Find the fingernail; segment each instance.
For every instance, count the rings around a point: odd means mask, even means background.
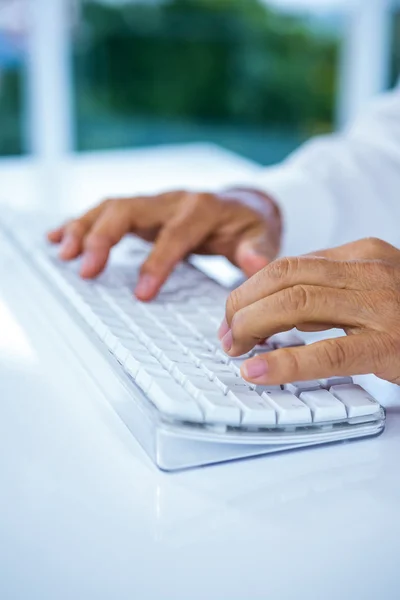
[[[246,378],[251,380],[256,379],[262,376],[267,374],[268,368],[264,359],[256,358],[245,362],[242,367],[243,372]]]
[[[224,351],[227,353],[231,350],[233,342],[232,332],[233,331],[229,330],[228,331],[222,339],[221,342]]]
[[[250,245],[245,248],[244,253],[248,255],[260,257],[264,257],[266,255],[263,252],[254,246],[252,245]]]
[[[136,296],[143,298],[147,298],[151,296],[155,293],[157,286],[157,282],[158,284],[157,278],[152,275],[145,274],[140,277],[137,285],[135,291]]]
[[[218,332],[218,336],[219,340],[223,340],[221,339],[227,334],[229,330],[229,326],[225,318],[224,318],[219,328]]]
[[[68,258],[70,254],[74,252],[76,248],[77,240],[73,235],[69,234],[63,239],[60,249],[59,254],[61,258]]]

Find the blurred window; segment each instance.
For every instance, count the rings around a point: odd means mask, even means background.
[[[73,36],[74,95],[76,122],[76,145],[78,150],[102,149],[197,141],[211,141],[263,163],[279,161],[307,138],[317,133],[330,131],[334,128],[339,42],[343,33],[342,19],[337,13],[309,12],[302,14],[280,9],[263,0],[78,0],[78,16]]]
[[[24,0],[0,0],[0,155],[18,155],[24,151],[23,119],[23,79],[26,37],[23,18]]]
[[[392,85],[396,85],[399,81],[400,73],[400,8],[396,8],[394,11],[394,16],[393,21],[391,57],[392,58],[391,69],[391,81]]]

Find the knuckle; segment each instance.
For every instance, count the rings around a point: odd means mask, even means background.
[[[301,370],[298,356],[296,351],[289,349],[284,349],[286,350],[281,350],[280,359],[282,362],[282,367],[284,367],[285,372],[288,376],[288,380],[297,380],[300,376]]]
[[[366,253],[374,255],[379,255],[378,256],[386,251],[390,245],[378,238],[374,237],[369,237],[362,240],[363,247]]]
[[[203,207],[203,206],[207,208],[213,206],[215,203],[215,198],[214,194],[210,193],[198,193],[200,194],[196,194],[196,201],[199,205]]]
[[[318,347],[321,354],[321,362],[326,365],[330,369],[338,369],[338,373],[347,365],[352,363],[354,359],[353,353],[350,349],[350,345],[345,349],[341,343],[335,340],[325,342]]]
[[[158,200],[162,202],[167,202],[176,201],[177,199],[181,199],[187,196],[188,192],[183,189],[175,189],[173,190],[172,190],[151,196],[150,197]]]
[[[187,193],[186,196],[185,201],[189,203],[192,210],[196,214],[200,213],[204,213],[210,211],[214,207],[215,203],[215,196],[210,193]]]
[[[84,235],[85,229],[83,224],[80,219],[76,219],[71,221],[67,224],[65,228],[67,233],[78,236],[80,236]]]
[[[294,312],[298,313],[303,314],[309,310],[311,302],[310,291],[307,286],[301,285],[297,285],[293,287],[284,290],[283,295],[283,308],[286,308],[288,312]]]
[[[113,212],[116,212],[125,209],[125,207],[129,204],[132,199],[128,198],[114,198],[106,203],[103,208],[106,208]]]
[[[240,309],[241,304],[240,299],[240,292],[238,287],[237,289],[233,290],[229,295],[226,302],[226,313],[229,318],[232,319],[233,317]]]
[[[285,257],[274,261],[265,269],[265,276],[278,280],[290,278],[298,269],[299,265],[299,258],[291,258]]]

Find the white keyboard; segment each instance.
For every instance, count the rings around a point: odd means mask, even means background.
[[[57,258],[56,251],[32,234],[33,228],[31,219],[25,219],[25,226],[21,225],[21,218],[8,215],[5,230],[7,239],[21,255],[21,260],[31,262],[45,285],[49,285],[55,296],[99,351],[106,353],[117,378],[122,376],[132,399],[131,414],[127,419],[126,405],[120,413],[141,444],[159,467],[168,470],[196,466],[246,456],[378,434],[384,429],[385,413],[379,403],[349,377],[290,383],[284,386],[253,386],[240,377],[240,366],[247,357],[267,352],[280,347],[303,344],[301,338],[294,332],[276,336],[244,357],[232,359],[222,352],[216,333],[224,314],[226,290],[188,264],[181,264],[164,287],[158,299],[150,304],[139,303],[132,294],[139,267],[149,250],[149,245],[135,238],[130,238],[119,247],[105,273],[93,282],[85,282],[78,276],[79,261],[64,263]]]

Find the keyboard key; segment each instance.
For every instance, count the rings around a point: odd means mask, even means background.
[[[293,331],[277,334],[268,339],[268,343],[272,345],[276,349],[291,347],[301,346],[305,345],[305,343],[300,336]]]
[[[135,358],[134,358],[130,353],[126,359],[125,358],[124,367],[125,369],[128,373],[130,375],[135,379],[137,375],[141,366],[141,363]]]
[[[220,363],[223,364],[223,361],[216,357],[215,354],[207,350],[203,350],[199,352],[197,351],[189,351],[188,355],[192,358],[192,360],[196,361],[196,364],[204,364],[208,361]]]
[[[348,418],[366,416],[375,414],[380,411],[380,406],[370,394],[358,385],[354,384],[345,384],[331,387],[330,392],[346,406]]]
[[[132,354],[140,356],[144,355],[149,357],[149,353],[145,346],[141,343],[135,338],[130,338],[132,339],[124,339],[120,340],[121,342]]]
[[[248,359],[246,358],[241,358],[236,358],[229,360],[229,364],[230,366],[237,375],[240,375],[240,372],[242,364]]]
[[[229,390],[235,392],[237,391],[246,390],[250,389],[250,385],[241,378],[236,376],[236,375],[232,373],[228,375],[226,374],[221,374],[216,376],[214,380],[215,384],[219,387],[224,394],[227,394]]]
[[[145,365],[141,364],[138,372],[135,377],[135,382],[146,394],[155,380],[161,383],[162,380],[168,381],[172,379],[171,375],[159,364],[153,365]]]
[[[207,352],[207,347],[205,343],[194,338],[195,337],[191,337],[183,342],[185,343],[185,344],[189,351],[194,353],[198,352],[199,353]]]
[[[239,426],[241,419],[241,415],[239,407],[233,399],[225,395],[220,391],[203,390],[196,398],[200,405],[204,413],[205,422],[214,423]]]
[[[94,324],[94,330],[98,337],[103,341],[105,337],[108,332],[108,328],[107,327],[101,319],[99,317]]]
[[[125,347],[123,343],[122,344],[120,340],[118,340],[118,342],[113,350],[113,353],[117,360],[122,364],[124,364],[128,357],[130,353],[129,349]]]
[[[270,406],[276,410],[277,414],[277,423],[281,425],[286,424],[291,425],[312,423],[312,419],[310,409],[299,398],[288,391],[280,391],[272,392],[263,393],[262,397]]]
[[[193,362],[189,355],[185,354],[177,349],[175,347],[175,350],[169,350],[164,352],[165,356],[170,360],[175,363],[184,364],[192,364]]]
[[[337,385],[348,384],[352,384],[353,382],[352,378],[350,377],[329,377],[331,378],[320,379],[319,381],[322,387],[329,390],[332,386]]]
[[[253,356],[261,356],[274,350],[274,349],[273,345],[269,343],[265,343],[265,344],[256,345],[253,350]]]
[[[300,399],[310,408],[314,422],[322,422],[327,421],[342,420],[347,418],[346,406],[325,389],[316,390],[303,392],[300,396]]]
[[[186,390],[195,398],[196,398],[204,392],[219,392],[218,388],[214,383],[210,381],[208,377],[204,373],[204,376],[191,377],[190,379],[186,379],[183,383]]]
[[[208,376],[212,381],[215,377],[221,375],[232,376],[233,372],[231,368],[224,363],[218,362],[214,359],[213,361],[208,359],[201,363],[201,367],[203,371],[205,371]]]
[[[223,350],[219,349],[218,348],[215,352],[215,355],[217,359],[227,364],[230,362],[230,358]]]
[[[175,365],[175,367],[171,373],[178,378],[183,382],[189,378],[200,376],[202,373],[199,367],[192,363],[180,363]]]
[[[276,413],[273,407],[269,404],[255,392],[252,390],[248,389],[246,390],[236,391],[228,393],[228,397],[234,399],[239,406],[242,412],[242,425],[267,425],[274,426],[276,423]]]
[[[299,397],[301,393],[306,391],[317,390],[321,388],[320,382],[315,380],[305,381],[295,382],[289,383],[284,385],[284,389],[289,391]]]
[[[280,390],[282,390],[281,386],[277,385],[276,386],[272,385],[269,386],[257,385],[254,387],[254,391],[261,396],[264,392],[282,391]]]
[[[163,336],[160,340],[158,337],[154,338],[153,336],[153,341],[155,341],[157,347],[161,352],[162,353],[175,351],[176,346],[175,345],[172,341],[164,337]]]
[[[170,416],[175,418],[189,421],[200,422],[204,421],[202,412],[199,406],[188,393],[188,392],[181,387],[172,378],[153,379],[148,389],[147,394],[160,411]]]
[[[165,369],[162,366],[160,362],[153,356],[151,354],[147,353],[145,347],[139,351],[137,351],[133,354],[136,359],[139,360],[140,364],[145,367],[149,367],[158,368],[162,373]]]
[[[119,342],[119,341],[116,335],[114,334],[109,330],[106,334],[104,338],[104,342],[111,352],[113,352],[117,346]]]

